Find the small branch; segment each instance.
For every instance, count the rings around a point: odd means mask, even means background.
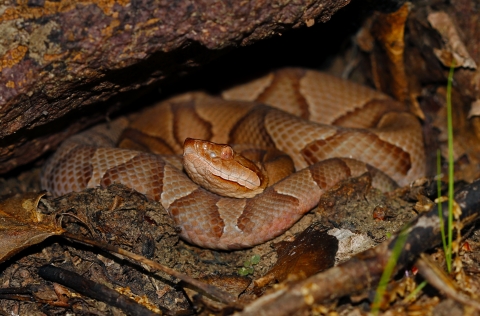
[[[50,265],[45,265],[39,268],[38,273],[41,277],[52,282],[58,283],[70,288],[83,295],[106,303],[122,310],[129,315],[137,315],[154,316],[159,314],[153,312],[129,298],[111,289],[104,285],[96,283],[90,280],[84,278],[78,274],[67,270]]]
[[[232,294],[225,292],[214,286],[204,283],[186,275],[144,257],[118,247],[99,241],[92,240],[68,233],[64,233],[63,236],[78,242],[90,245],[92,245],[104,250],[122,255],[135,261],[143,263],[156,270],[164,272],[181,280],[195,287],[199,290],[223,303],[233,306],[241,310],[241,306],[237,304],[236,299]]]

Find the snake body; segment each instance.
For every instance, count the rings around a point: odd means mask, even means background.
[[[161,203],[180,227],[182,238],[199,246],[218,249],[236,249],[250,247],[274,238],[289,228],[304,214],[317,205],[322,194],[341,180],[368,172],[372,175],[374,185],[387,190],[395,184],[405,185],[425,174],[424,149],[420,122],[405,110],[403,105],[372,89],[319,72],[289,67],[223,92],[222,99],[197,92],[184,94],[162,102],[146,110],[134,119],[120,118],[108,124],[100,125],[66,140],[44,166],[42,177],[42,187],[56,195],[91,187],[122,183]],[[292,157],[297,172],[265,189],[262,193],[250,198],[237,198],[223,197],[210,192],[194,183],[182,171],[174,155],[182,153],[183,142],[188,137],[208,140],[218,143],[252,144],[258,147],[277,148]]]

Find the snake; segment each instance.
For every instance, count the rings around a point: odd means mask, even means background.
[[[421,123],[403,104],[374,89],[318,71],[299,68],[283,68],[227,89],[217,95],[210,95],[204,92],[188,92],[162,101],[136,114],[121,117],[96,126],[65,140],[43,166],[41,177],[42,188],[57,196],[87,188],[104,187],[114,183],[121,183],[162,204],[179,228],[181,239],[204,248],[229,250],[253,247],[279,236],[318,204],[321,196],[340,181],[367,173],[371,176],[373,186],[385,191],[406,185],[425,175],[425,155]],[[219,166],[224,162],[243,155],[227,144],[244,144],[253,148],[257,157],[271,156],[272,165],[265,167],[248,159],[238,161],[235,171],[221,171]],[[214,171],[209,182],[221,181],[241,192],[238,196],[222,195],[222,188],[212,191],[207,187],[194,181],[197,171]],[[274,179],[269,184],[263,184],[264,179]],[[269,174],[263,172],[264,168],[274,172]],[[281,154],[270,155],[271,149]],[[277,178],[275,170],[281,173]]]

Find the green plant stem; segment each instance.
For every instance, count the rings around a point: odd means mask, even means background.
[[[392,250],[392,253],[388,260],[381,277],[376,291],[374,301],[373,301],[371,313],[374,315],[378,314],[383,297],[390,279],[403,248],[407,239],[408,233],[408,226],[403,228],[399,234]]]
[[[447,107],[447,120],[448,142],[448,206],[449,210],[448,215],[448,252],[446,253],[447,269],[449,273],[451,272],[452,260],[453,232],[453,208],[454,196],[453,198],[454,190],[454,168],[453,145],[453,126],[451,97],[451,93],[455,61],[453,59],[448,76],[447,87],[446,103]]]
[[[407,302],[415,297],[423,288],[424,287],[428,284],[427,281],[424,281],[418,285],[404,300],[406,302]]]
[[[441,177],[442,172],[441,169],[441,155],[440,150],[437,150],[437,186],[438,208],[438,212],[440,224],[441,235],[443,248],[444,250],[445,256],[447,256],[448,250],[447,245],[448,247],[447,242],[445,234],[444,220],[443,215],[442,203],[440,200],[442,196],[441,187],[442,186]]]

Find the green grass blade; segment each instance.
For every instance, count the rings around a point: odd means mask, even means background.
[[[448,77],[447,86],[446,104],[447,108],[447,121],[448,143],[448,206],[449,210],[448,219],[448,251],[446,252],[447,270],[450,274],[451,270],[452,262],[453,231],[453,204],[454,200],[453,196],[454,192],[454,168],[453,145],[453,123],[452,114],[451,93],[455,61],[453,59],[451,65]]]
[[[445,257],[447,257],[448,249],[447,241],[446,239],[444,223],[443,212],[442,204],[440,200],[442,196],[441,189],[442,184],[441,181],[441,156],[440,150],[437,150],[437,193],[438,199],[439,199],[437,204],[438,206],[438,213],[440,224],[441,235],[443,248],[444,250]]]
[[[427,281],[424,281],[418,285],[404,300],[404,302],[407,302],[416,297],[417,294],[428,284]]]
[[[388,260],[381,277],[377,288],[374,300],[372,304],[372,308],[371,312],[373,315],[377,315],[379,311],[381,302],[387,287],[389,281],[392,275],[397,262],[400,255],[407,239],[408,233],[408,226],[404,228],[399,234],[392,250],[392,253]]]

